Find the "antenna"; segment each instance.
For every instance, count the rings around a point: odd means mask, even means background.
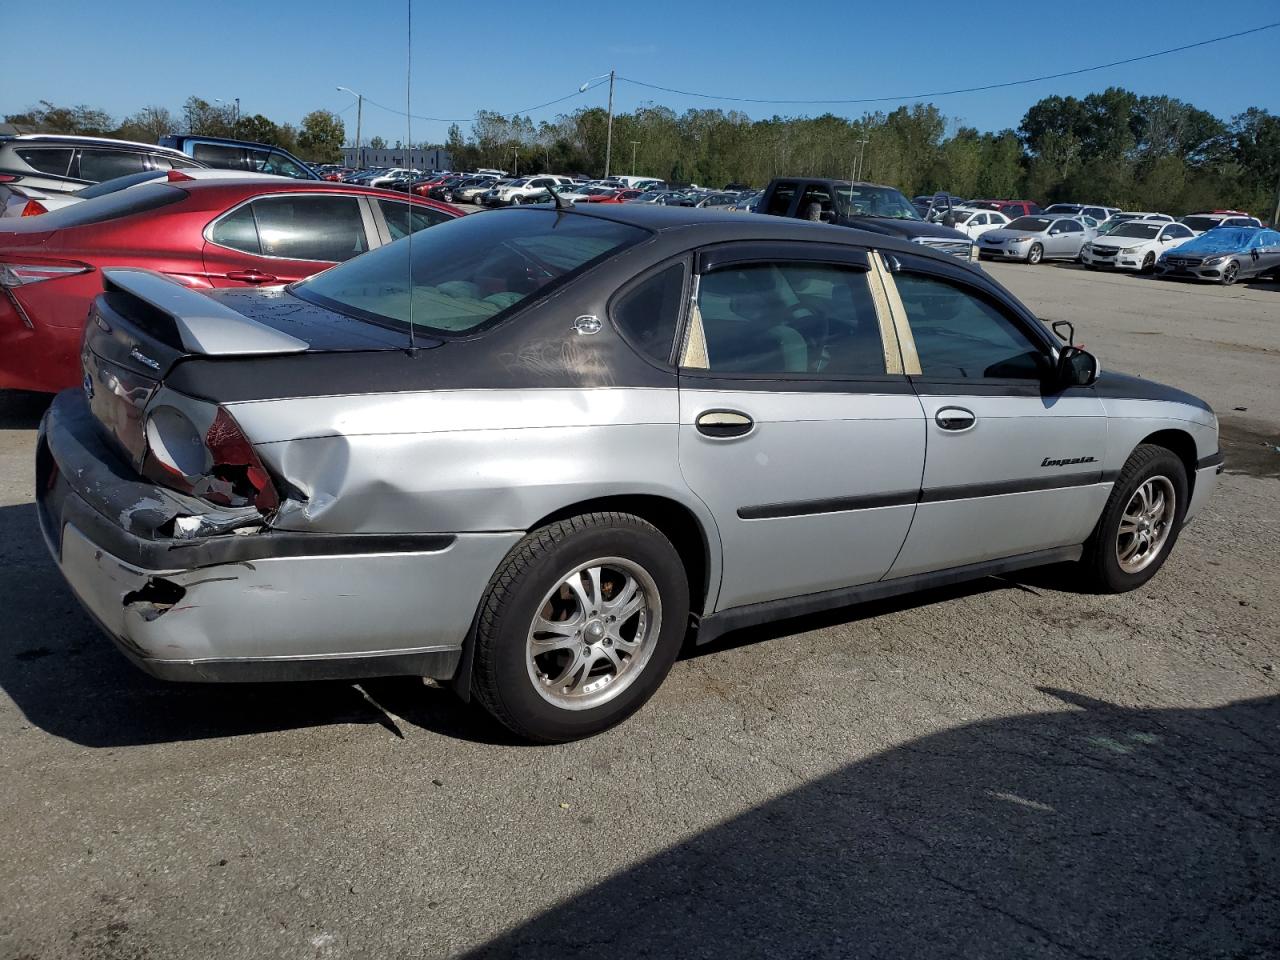
[[[416,357],[416,341],[415,332],[413,258],[412,252],[413,238],[413,212],[412,193],[410,190],[408,209],[408,236],[406,240],[407,248],[409,308],[409,355]],[[412,141],[411,75],[412,55],[412,0],[406,0],[407,12],[406,94],[406,127],[408,167],[413,168],[411,163],[413,150]]]
[[[555,186],[549,186],[547,189],[550,194],[555,206],[557,212],[564,212],[568,209],[559,195]]]

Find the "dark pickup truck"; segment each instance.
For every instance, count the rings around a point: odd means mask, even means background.
[[[756,209],[759,213],[825,222],[895,236],[965,260],[976,260],[975,247],[967,235],[948,226],[924,221],[907,198],[899,191],[891,187],[862,182],[815,178],[775,178],[767,187]]]

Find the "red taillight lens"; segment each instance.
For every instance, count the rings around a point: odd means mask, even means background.
[[[269,513],[279,505],[279,496],[269,475],[251,444],[227,410],[219,406],[203,437],[188,417],[171,407],[162,406],[149,413],[147,425],[148,454],[142,472],[157,482],[220,506],[233,507],[255,506],[261,513]]]
[[[37,216],[47,212],[47,208],[35,200],[28,200],[24,206],[20,214],[21,217]]]
[[[46,260],[42,261],[9,259],[0,261],[0,286],[10,288],[21,287],[29,284],[87,272],[92,269],[91,265],[74,261],[64,261]]]
[[[178,182],[193,181],[195,178],[177,169],[169,170],[166,178],[168,182]]]
[[[0,174],[0,183],[8,183],[17,181],[19,177],[15,175],[4,174]]]
[[[211,476],[227,485],[225,505],[232,506],[248,501],[265,513],[275,509],[279,503],[279,498],[270,477],[250,443],[229,413],[223,408],[219,407],[216,417],[206,433],[205,442],[213,461]],[[215,503],[222,502],[214,497],[223,493],[219,490],[212,490],[204,497]]]

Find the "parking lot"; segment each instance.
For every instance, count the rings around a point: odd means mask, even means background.
[[[0,729],[0,836],[0,958],[417,958],[460,954],[533,957],[1262,957],[1280,952],[1280,568],[1280,284],[1253,281],[1226,288],[1085,271],[1074,265],[989,264],[986,268],[1048,321],[1069,319],[1103,365],[1170,383],[1206,398],[1220,415],[1227,468],[1217,494],[1146,589],[1114,597],[1076,593],[1062,570],[1034,571],[735,634],[685,655],[651,703],[625,725],[590,740],[550,748],[518,745],[480,711],[421,681],[197,687],[161,684],[128,665],[80,610],[49,560],[35,524],[32,483],[34,434],[44,403],[33,395],[0,395]]]

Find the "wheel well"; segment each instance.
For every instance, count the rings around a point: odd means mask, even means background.
[[[1186,470],[1188,487],[1194,487],[1198,459],[1196,446],[1193,436],[1183,431],[1172,428],[1151,434],[1142,440],[1141,444],[1160,446],[1172,451],[1182,462]]]
[[[704,529],[695,515],[686,507],[674,500],[652,495],[619,495],[599,498],[572,504],[542,518],[531,526],[531,530],[562,519],[589,512],[614,511],[633,514],[652,524],[668,538],[681,558],[689,583],[690,609],[698,614],[702,611],[709,589],[709,544]]]

